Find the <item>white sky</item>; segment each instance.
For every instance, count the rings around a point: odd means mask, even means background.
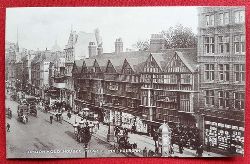
[[[19,32],[19,47],[36,50],[38,47],[41,51],[46,48],[50,49],[54,44],[56,39],[58,44],[63,49],[67,43],[72,24],[74,30],[78,31],[93,32],[95,28],[99,28],[103,43],[104,52],[113,52],[115,39],[119,37],[122,37],[124,44],[124,50],[131,47],[136,41],[141,40],[149,39],[151,33],[159,33],[160,31],[168,29],[170,26],[174,26],[179,23],[183,24],[184,26],[192,28],[193,32],[197,33],[198,16],[196,7],[66,7],[59,7],[55,8],[49,7],[41,7],[37,8],[8,8],[6,12],[6,40],[12,42],[16,42],[17,34],[17,27]]]

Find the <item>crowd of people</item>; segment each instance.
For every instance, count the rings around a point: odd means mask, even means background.
[[[198,128],[193,126],[178,125],[176,126],[170,126],[170,127],[172,131],[171,135],[172,141],[170,141],[174,144],[181,145],[181,147],[185,147],[193,149],[197,149],[202,143],[200,137]]]
[[[178,146],[178,153],[183,154],[184,147],[185,148],[196,150],[196,153],[198,157],[202,156],[203,151],[202,140],[201,140],[198,128],[193,126],[187,126],[180,124],[169,124],[170,129],[171,133],[171,139],[170,144],[171,142],[170,149],[170,154],[174,154],[174,148],[173,150],[174,144]],[[153,130],[151,133],[151,137],[152,136],[155,143],[155,148],[154,155],[152,156],[157,156],[159,149],[158,140],[160,135],[161,135],[157,130]]]

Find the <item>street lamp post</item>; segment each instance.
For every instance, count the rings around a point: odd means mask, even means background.
[[[114,128],[115,118],[113,117],[113,113],[111,109],[110,111],[110,116],[109,127],[108,131],[107,140],[109,142],[114,142]]]
[[[91,136],[90,130],[88,126],[87,126],[83,128],[83,130],[84,134],[83,132],[84,136],[83,140],[85,151],[85,158],[87,158],[87,153],[88,143],[90,142]]]

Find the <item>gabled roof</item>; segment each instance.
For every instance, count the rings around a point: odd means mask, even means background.
[[[96,59],[97,59],[100,66],[104,64],[106,69],[106,67],[108,62],[108,60],[110,60],[112,64],[115,68],[118,73],[120,73],[122,70],[122,68],[125,58],[136,73],[137,72],[142,69],[139,68],[141,67],[138,67],[139,64],[144,62],[147,58],[147,57],[150,53],[147,51],[131,51],[129,52],[120,52],[119,54],[113,53],[106,53],[92,57]],[[101,63],[103,64],[100,64]]]
[[[111,67],[112,66],[116,73],[117,71],[114,65],[115,64],[113,64],[111,59],[109,59],[106,66],[105,71],[106,73],[107,71],[107,69],[110,63]],[[115,63],[115,62],[114,61],[114,63]]]
[[[116,59],[112,58],[110,59],[109,60],[115,69],[117,73],[120,73],[122,69],[123,61],[124,63],[124,58],[114,58]]]
[[[126,58],[127,61],[133,70],[134,72],[138,73],[142,71],[143,69],[143,65],[144,67],[145,62],[149,55],[149,53],[147,53],[143,55],[138,56],[140,57],[135,56],[130,58]]]
[[[105,72],[107,64],[108,64],[108,59],[106,58],[102,59],[98,58],[96,58],[96,62],[97,62],[102,72]]]
[[[177,49],[173,55],[172,55],[171,59],[167,60],[169,61],[166,66],[168,66],[169,65],[171,60],[174,56],[174,55],[178,55],[178,56],[180,59],[191,72],[195,72],[195,71],[197,68],[197,54],[196,49],[192,48],[192,49],[190,48],[188,49]]]
[[[162,71],[164,67],[165,67],[166,63],[166,61],[164,59],[164,53],[151,53],[152,56],[155,60],[158,66],[159,66]]]
[[[136,74],[143,71],[143,68],[146,62],[146,61],[150,55],[150,53],[155,60],[162,70],[166,67],[177,51],[180,57],[188,66],[190,68],[194,71],[197,63],[196,57],[197,55],[196,49],[191,48],[189,49],[171,49],[165,50],[159,53],[151,53],[149,51],[140,51],[120,52],[119,54],[111,53],[106,53],[88,58],[84,60],[85,63],[87,68],[93,67],[95,59],[96,60],[103,73],[104,72],[105,72],[109,59],[112,64],[118,73],[122,72],[122,67],[124,63],[125,59],[126,59],[128,63]]]
[[[177,55],[182,59],[184,64],[191,70],[192,70],[192,72],[196,70],[197,68],[198,63],[197,60],[197,53],[196,49],[189,49],[188,51],[188,49],[185,51],[176,51]]]

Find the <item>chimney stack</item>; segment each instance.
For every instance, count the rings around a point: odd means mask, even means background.
[[[162,34],[151,34],[150,43],[150,51],[153,52],[159,52],[159,51],[164,49],[164,38]]]
[[[89,42],[88,51],[89,49],[89,57],[93,57],[96,56],[97,52],[96,50],[97,48],[95,44],[95,42]]]
[[[123,45],[122,38],[118,38],[117,40],[116,38],[115,45],[115,52],[116,54],[122,52],[123,52]]]

